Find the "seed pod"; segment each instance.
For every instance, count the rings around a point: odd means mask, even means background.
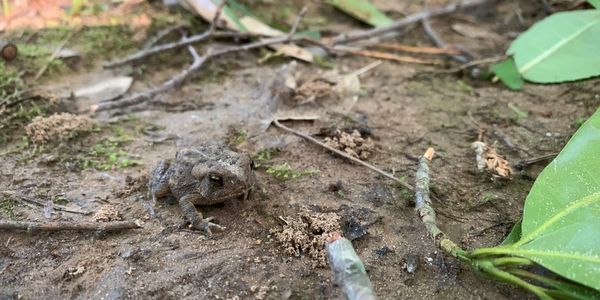
[[[2,40],[0,40],[0,49],[2,58],[6,61],[10,61],[17,57],[18,51],[17,46],[14,44],[10,42]]]

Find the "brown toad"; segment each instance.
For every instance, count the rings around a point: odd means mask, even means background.
[[[184,214],[194,228],[199,229],[211,234],[211,227],[222,229],[224,228],[211,222],[212,217],[204,219],[201,213],[197,211],[194,205],[209,205],[240,197],[247,198],[255,183],[255,179],[252,169],[252,161],[248,155],[234,152],[223,146],[212,144],[190,149],[183,149],[177,152],[174,160],[163,160],[159,162],[152,172],[148,187],[154,201],[171,197],[177,200]]]

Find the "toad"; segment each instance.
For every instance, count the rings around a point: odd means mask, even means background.
[[[178,150],[174,160],[160,160],[152,172],[148,185],[153,201],[164,200],[171,198],[176,199],[185,216],[194,228],[201,230],[211,235],[211,226],[221,230],[225,228],[212,222],[213,217],[204,218],[202,214],[196,210],[195,205],[209,205],[219,203],[229,199],[240,198],[247,199],[255,181],[252,161],[248,155],[234,152],[221,145],[212,144],[195,148]]]

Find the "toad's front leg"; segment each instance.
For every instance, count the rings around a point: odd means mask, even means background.
[[[211,217],[204,219],[201,213],[197,211],[192,201],[201,197],[200,195],[196,194],[189,194],[179,199],[179,204],[185,216],[194,228],[201,230],[207,233],[208,235],[212,235],[211,228],[212,227],[216,228],[224,231],[225,227],[219,225],[211,222],[214,219]]]

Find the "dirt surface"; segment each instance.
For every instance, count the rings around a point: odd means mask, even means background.
[[[0,218],[37,221],[89,221],[132,220],[141,221],[143,228],[110,234],[77,232],[53,233],[0,232],[0,299],[342,299],[327,267],[320,267],[322,256],[316,247],[325,232],[339,228],[352,239],[380,299],[525,299],[534,297],[517,288],[484,277],[437,249],[416,217],[411,193],[369,170],[328,153],[324,149],[268,125],[274,114],[299,117],[318,116],[316,121],[287,121],[286,125],[324,140],[333,127],[351,133],[355,130],[373,142],[368,161],[412,183],[419,155],[432,146],[437,151],[431,167],[431,186],[440,227],[464,249],[498,245],[519,219],[526,194],[546,162],[515,171],[511,180],[501,180],[477,171],[475,153],[470,147],[484,129],[485,141],[513,165],[522,159],[558,152],[577,128],[579,120],[587,118],[600,104],[599,80],[556,85],[525,85],[523,92],[511,92],[503,86],[430,67],[385,62],[360,78],[362,87],[358,101],[349,108],[346,101],[323,104],[318,99],[306,102],[271,103],[268,84],[276,77],[286,59],[256,66],[257,53],[245,53],[218,59],[206,68],[228,68],[226,75],[208,80],[200,74],[180,89],[159,97],[162,104],[137,106],[127,115],[96,114],[93,121],[106,126],[70,141],[57,139],[55,147],[48,146],[42,151],[17,139],[4,147],[0,167]],[[248,201],[232,200],[219,205],[198,207],[206,216],[212,216],[227,229],[210,237],[189,229],[178,205],[149,203],[146,186],[148,172],[159,159],[173,157],[176,150],[208,141],[217,141],[253,155],[260,164],[256,172],[258,185]],[[433,20],[433,25],[448,42],[459,44],[482,57],[497,55],[508,45],[514,32],[522,31],[542,16],[539,6],[511,0],[498,6]],[[115,160],[136,160],[139,164],[114,165],[106,170],[83,167],[61,156],[65,149],[86,149],[102,141],[115,142]],[[144,90],[179,72],[178,65],[152,70],[136,80],[132,90]],[[55,88],[82,85],[106,74],[88,70],[46,81]],[[286,163],[294,170],[318,169],[295,179],[281,180],[266,170]],[[461,35],[451,29],[451,24],[469,24],[494,35],[494,39],[484,40]],[[342,75],[373,62],[368,58],[344,57],[333,61]],[[26,196],[88,213],[46,212],[48,208],[23,201]],[[400,40],[407,44],[430,44],[421,30],[415,28]],[[300,64],[297,68],[309,75],[324,71],[316,66]],[[89,101],[69,100],[70,111],[89,106]],[[407,11],[417,11],[421,5],[407,5]],[[117,76],[125,71],[117,69],[108,71]],[[24,130],[15,132],[17,137],[26,135]],[[524,23],[514,14],[517,7]],[[385,1],[381,7],[394,7]],[[418,267],[412,271],[412,258]]]

